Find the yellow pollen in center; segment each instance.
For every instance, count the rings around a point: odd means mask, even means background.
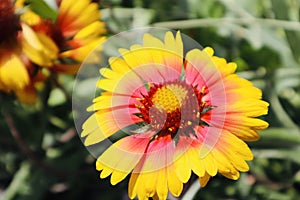
[[[186,97],[188,91],[181,85],[175,84],[170,84],[157,89],[157,90],[155,94],[153,96],[152,101],[158,108],[162,108],[163,109],[168,113],[170,113],[181,107],[182,103]]]

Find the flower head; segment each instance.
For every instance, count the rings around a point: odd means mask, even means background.
[[[132,172],[129,183],[129,197],[133,198],[137,195],[141,199],[153,198],[166,199],[169,192],[175,196],[180,196],[184,184],[189,180],[192,172],[199,177],[200,184],[203,188],[210,178],[219,172],[226,177],[235,180],[239,178],[240,173],[250,170],[245,160],[251,160],[253,156],[250,149],[244,141],[253,141],[259,138],[257,131],[268,127],[268,123],[255,117],[266,114],[268,109],[268,103],[261,100],[262,94],[260,90],[252,85],[252,83],[235,75],[236,63],[227,63],[225,59],[214,56],[212,49],[208,47],[203,50],[193,49],[184,54],[184,45],[179,31],[175,37],[171,32],[167,32],[163,41],[149,34],[144,34],[143,45],[132,45],[129,50],[120,48],[121,58],[113,57],[109,59],[109,68],[101,68],[100,72],[103,78],[96,84],[103,92],[94,99],[94,104],[87,109],[94,112],[83,125],[82,137],[86,137],[84,141],[85,145],[91,145],[115,136],[119,130],[127,131],[128,135],[118,140],[113,144],[97,159],[96,166],[97,170],[101,171],[100,178],[111,176],[111,184],[116,184],[124,179],[128,174]]]
[[[70,0],[63,0],[58,2],[57,19],[54,21],[48,19],[40,20],[36,20],[36,23],[32,23],[32,26],[35,31],[52,39],[59,51],[57,56],[59,60],[52,63],[50,70],[72,74],[76,74],[81,63],[91,51],[106,39],[102,36],[106,31],[104,22],[100,22],[100,12],[97,3],[93,3],[89,0],[74,1]],[[74,62],[70,62],[71,59]]]
[[[90,52],[92,50],[97,46],[102,43],[105,39],[102,35],[106,33],[105,24],[99,20],[100,18],[100,12],[97,3],[94,3],[89,0],[78,1],[62,0],[59,6],[58,15],[56,25],[60,30],[65,39],[65,46],[67,46],[66,50],[62,51],[61,56],[64,57],[69,57],[77,61],[82,62]]]
[[[0,44],[0,90],[9,93],[13,92],[25,102],[27,103],[31,103],[35,101],[35,91],[28,88],[33,88],[34,81],[31,80],[35,75],[35,64],[38,64],[42,66],[47,66],[51,64],[52,60],[56,59],[55,49],[49,39],[38,34],[27,24],[20,19],[23,17],[17,14],[19,8],[19,1],[14,2],[10,0],[3,0],[0,4],[0,26],[1,30],[0,37],[1,35]]]
[[[13,93],[24,103],[35,103],[37,98],[36,92],[36,88],[48,78],[50,73],[54,73],[61,72],[69,74],[75,74],[81,63],[92,49],[105,40],[101,34],[105,33],[104,23],[99,20],[100,13],[97,4],[93,3],[89,0],[76,1],[68,0],[63,0],[59,3],[57,14],[58,16],[56,20],[46,19],[43,18],[31,10],[30,7],[24,6],[24,0],[13,1],[11,0],[3,0],[0,4],[0,26],[1,30],[0,37],[0,90],[9,93]]]

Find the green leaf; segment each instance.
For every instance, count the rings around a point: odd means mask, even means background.
[[[30,9],[39,15],[44,18],[53,20],[54,22],[57,17],[57,12],[50,7],[45,1],[41,0],[26,0],[25,3],[29,5]]]
[[[26,161],[21,164],[19,171],[15,174],[13,179],[6,191],[4,196],[2,200],[26,200],[39,199],[43,199],[43,197],[51,185],[55,182],[55,178],[53,176],[49,176],[49,174],[44,171],[40,169],[37,169],[32,166],[27,162]]]
[[[53,106],[61,105],[61,104],[65,103],[66,99],[66,97],[64,93],[61,89],[56,88],[51,91],[50,96],[48,100],[48,105]]]
[[[10,200],[15,199],[16,196],[19,191],[20,190],[24,187],[21,186],[26,185],[26,180],[29,176],[30,172],[30,167],[29,163],[25,162],[26,163],[23,163],[17,173],[15,174],[13,179],[9,186],[6,190],[6,191],[2,199],[3,200]]]
[[[286,20],[298,21],[299,6],[299,2],[295,1],[289,1],[275,0],[271,0],[275,16],[279,19]],[[298,43],[299,45],[300,39],[300,35],[298,32],[285,30],[285,34],[286,32],[287,41],[289,44],[295,58],[298,63],[300,60],[300,49]]]

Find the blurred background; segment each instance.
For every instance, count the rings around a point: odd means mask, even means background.
[[[144,0],[103,0],[98,4],[101,11],[101,20],[105,22],[108,36],[133,28],[149,26],[168,28],[178,30],[196,40],[203,46],[210,46],[214,48],[217,56],[225,58],[238,64],[238,74],[247,79],[263,90],[263,99],[270,103],[269,115],[262,117],[271,124],[268,129],[260,132],[262,138],[256,142],[248,143],[256,157],[249,164],[251,170],[247,173],[242,173],[239,181],[232,181],[218,175],[212,179],[206,187],[198,190],[193,198],[206,200],[215,199],[250,199],[295,200],[300,198],[300,41],[300,0],[162,0],[158,1]],[[0,199],[7,200],[63,200],[67,199],[112,200],[127,199],[127,188],[128,178],[124,181],[115,186],[111,186],[108,178],[100,181],[99,174],[95,169],[95,160],[83,146],[75,128],[72,113],[72,104],[71,100],[74,77],[70,75],[58,74],[58,81],[59,85],[49,82],[47,87],[39,94],[41,99],[38,104],[32,105],[23,104],[1,92],[0,99]],[[30,0],[27,5],[32,4],[38,12],[43,12],[36,1]],[[195,191],[188,191],[195,180],[192,178],[185,188],[186,195]],[[53,1],[47,1],[52,5]]]

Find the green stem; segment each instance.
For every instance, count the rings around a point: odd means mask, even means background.
[[[300,31],[300,23],[295,21],[290,21],[273,19],[253,18],[230,18],[227,17],[223,18],[210,18],[198,19],[184,20],[172,21],[160,22],[152,24],[152,26],[157,27],[163,27],[173,29],[187,29],[201,27],[213,27],[222,26],[227,23],[231,24],[246,25],[252,25],[256,23],[262,25],[260,26],[265,26],[275,28],[282,28],[286,30],[296,31]]]
[[[24,153],[29,159],[33,164],[34,164],[45,171],[50,173],[56,176],[60,177],[64,177],[70,174],[70,171],[67,171],[55,168],[45,163],[38,157],[36,155],[29,147],[26,143],[25,143],[16,127],[12,117],[11,116],[8,112],[3,112],[4,117],[9,128],[11,134],[16,141],[19,146]]]
[[[298,126],[297,126],[286,112],[282,106],[277,95],[275,90],[271,90],[270,95],[270,105],[273,107],[271,107],[276,115],[276,116],[281,123],[284,127],[298,129]]]

